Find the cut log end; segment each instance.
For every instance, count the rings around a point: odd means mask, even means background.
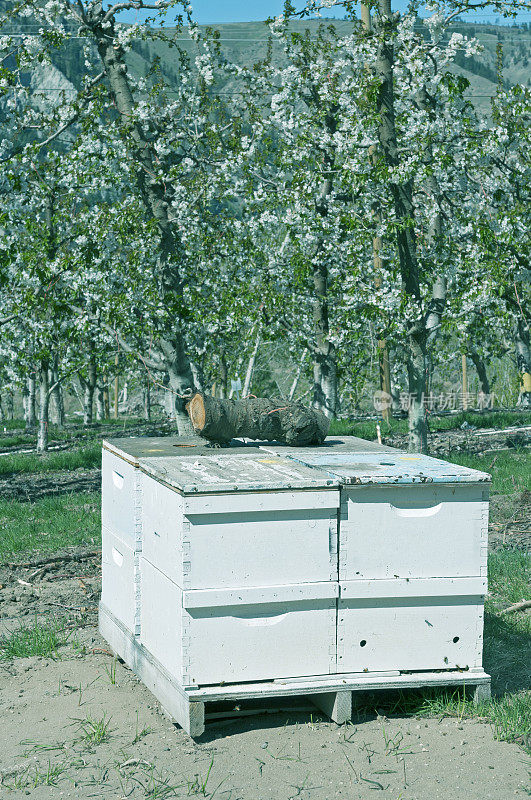
[[[202,394],[195,394],[186,405],[186,409],[190,418],[194,430],[200,433],[204,429],[206,420],[206,412]]]

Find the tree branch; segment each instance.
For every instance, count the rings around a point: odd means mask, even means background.
[[[130,9],[141,10],[146,9],[159,11],[167,9],[171,6],[171,2],[159,3],[161,4],[153,3],[145,3],[140,0],[138,2],[134,2],[134,0],[130,0],[130,2],[125,2],[117,3],[108,10],[103,18],[103,22],[108,22],[117,12],[124,10],[132,10]]]

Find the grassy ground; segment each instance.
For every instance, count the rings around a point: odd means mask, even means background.
[[[531,412],[464,412],[443,416],[430,416],[430,432],[444,431],[458,428],[465,422],[478,428],[495,428],[502,429],[507,427],[531,425]],[[337,435],[351,435],[370,440],[376,440],[377,436],[376,429],[376,420],[367,420],[361,421],[333,420],[330,427],[330,433]],[[408,419],[393,419],[388,423],[380,420],[382,435],[397,434],[408,434]]]
[[[16,474],[44,473],[65,470],[69,471],[80,468],[93,468],[101,466],[101,442],[97,442],[72,450],[56,452],[49,452],[42,454],[32,453],[20,454],[14,453],[0,457],[0,477]]]
[[[99,546],[101,539],[100,513],[101,497],[99,493],[81,493],[69,495],[46,497],[32,503],[9,500],[0,501],[0,561],[32,551],[53,552],[70,546],[93,545]]]
[[[491,453],[485,454],[470,455],[459,452],[451,452],[445,458],[453,463],[492,474],[492,493],[509,494],[521,492],[525,490],[531,490],[531,451],[522,449],[518,450],[514,449],[507,451],[501,451],[495,454]]]

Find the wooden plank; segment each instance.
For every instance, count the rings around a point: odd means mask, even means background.
[[[483,702],[489,701],[491,697],[491,681],[483,683],[474,686],[472,696],[473,702],[477,705]]]
[[[275,697],[317,694],[324,691],[370,691],[380,689],[397,689],[452,686],[472,686],[486,683],[490,684],[490,677],[487,673],[476,671],[472,672],[442,671],[440,672],[421,672],[380,677],[374,677],[369,673],[362,678],[359,673],[352,678],[342,678],[339,682],[335,676],[331,676],[329,680],[287,681],[266,682],[251,684],[235,684],[228,686],[219,686],[192,688],[185,690],[189,697],[207,702],[216,700],[248,699],[259,698],[263,696]]]
[[[159,701],[170,717],[174,720],[194,739],[204,733],[204,702],[190,698],[160,663],[158,663],[130,632],[126,630],[104,605],[99,605],[99,629],[101,634],[110,645],[113,651],[124,660],[124,661]]]
[[[257,455],[234,455],[230,450],[216,455],[202,455],[198,457],[172,457],[142,458],[139,463],[141,469],[155,478],[184,494],[216,494],[224,492],[233,493],[244,491],[271,491],[286,489],[329,488],[337,485],[337,480],[326,473],[306,466],[291,459],[278,457],[261,452]]]
[[[485,595],[487,591],[487,579],[480,577],[459,577],[457,578],[404,578],[365,580],[367,579],[344,581],[340,583],[342,599],[355,601],[356,599],[365,600],[374,600],[375,606],[383,598],[417,598],[424,597],[441,598],[461,596],[473,596],[480,597]]]
[[[339,489],[332,487],[311,487],[294,491],[288,489],[273,491],[230,493],[221,492],[209,495],[188,496],[184,498],[184,512],[186,516],[206,514],[241,513],[283,511],[287,509],[300,510],[335,509],[339,508]]]
[[[300,601],[330,599],[338,597],[339,593],[339,585],[335,581],[258,587],[246,587],[235,589],[210,589],[188,590],[183,593],[183,608],[192,609],[261,604],[298,602]]]

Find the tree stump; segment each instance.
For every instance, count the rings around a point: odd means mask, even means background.
[[[234,438],[246,438],[256,440],[275,441],[294,446],[305,446],[322,444],[328,432],[329,421],[325,415],[318,411],[308,408],[297,402],[288,402],[277,399],[251,398],[242,401],[219,399],[197,392],[185,406],[194,429],[199,435],[213,442],[225,445]]]

